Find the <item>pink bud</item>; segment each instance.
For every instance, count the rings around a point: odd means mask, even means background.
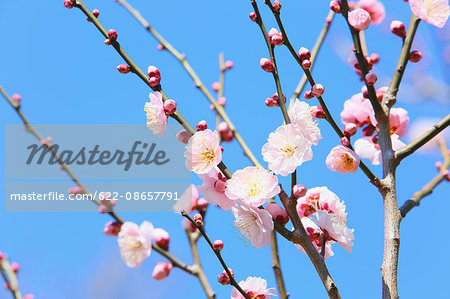
[[[208,202],[205,198],[199,198],[196,203],[196,209],[199,211],[205,211],[209,203]]]
[[[108,236],[117,236],[119,233],[121,229],[122,224],[119,222],[110,221],[106,223],[103,230],[104,234]]]
[[[65,0],[64,2],[64,6],[69,9],[73,8],[74,4],[75,4],[73,0]]]
[[[220,82],[214,82],[212,85],[212,89],[216,92],[218,92],[220,90],[221,86]]]
[[[170,273],[170,271],[173,267],[174,266],[170,263],[168,263],[158,262],[153,271],[152,276],[155,280],[159,281],[164,279],[167,278]]]
[[[265,101],[265,105],[268,107],[274,107],[278,104],[277,103],[273,98],[267,98]]]
[[[368,86],[373,86],[377,80],[377,76],[373,73],[368,73],[367,75],[366,73],[365,80]]]
[[[302,61],[302,68],[305,69],[310,69],[312,64],[310,60],[308,59],[306,59]]]
[[[364,85],[361,89],[363,97],[367,99],[369,98],[369,96],[367,86]]]
[[[317,96],[315,97],[320,97],[324,92],[324,86],[320,84],[316,84],[312,87],[311,91],[312,95]]]
[[[296,198],[300,198],[306,195],[307,191],[307,188],[302,184],[297,184],[293,186],[292,191],[292,195]]]
[[[341,144],[345,146],[348,146],[350,143],[350,141],[348,137],[345,136],[341,138]]]
[[[438,161],[436,162],[435,163],[435,167],[439,169],[442,167],[442,162]]]
[[[348,15],[348,21],[349,23],[355,30],[360,31],[367,29],[370,26],[371,22],[370,14],[366,11],[362,9],[358,8],[358,9],[351,11]]]
[[[182,222],[182,226],[185,231],[195,232],[197,228],[196,227],[194,224],[187,219],[183,219]]]
[[[111,29],[107,32],[108,36],[108,39],[112,42],[117,40],[118,35],[116,30],[112,29]]]
[[[224,63],[225,69],[229,70],[233,68],[234,66],[234,65],[233,61],[227,61]]]
[[[275,67],[271,60],[270,60],[266,58],[261,58],[260,63],[261,66],[264,71],[269,72],[274,72],[275,68]]]
[[[165,49],[165,48],[162,44],[158,44],[157,47],[157,49],[161,51]]]
[[[277,29],[273,28],[269,31],[268,36],[270,40],[271,45],[275,46],[280,45],[282,45],[284,41],[281,33],[279,33]]]
[[[214,251],[219,252],[223,249],[224,245],[224,244],[222,240],[215,240],[213,243],[213,245]]]
[[[207,124],[205,120],[201,120],[203,121],[198,122],[196,126],[197,133],[199,131],[203,131],[207,129]]]
[[[17,262],[13,262],[11,265],[11,270],[16,273],[19,271],[20,267],[18,263]]]
[[[398,36],[402,38],[405,38],[406,36],[406,30],[404,25],[401,21],[395,20],[391,22],[390,27],[391,32]]]
[[[367,125],[369,126],[364,127],[362,131],[362,135],[363,137],[367,137],[372,136],[375,131],[375,127],[371,125]]]
[[[197,226],[203,226],[203,219],[201,215],[201,214],[198,213],[194,215],[194,220]]]
[[[24,296],[23,299],[34,299],[34,295],[32,294],[28,294]]]
[[[330,4],[330,9],[334,12],[339,14],[340,12],[341,14],[341,3],[338,1],[331,1]]]
[[[419,51],[412,51],[409,56],[409,61],[415,63],[419,62],[422,58],[422,53]]]
[[[302,46],[298,52],[298,55],[299,57],[302,61],[306,59],[310,60],[309,59],[311,58],[311,54],[309,50],[303,47]]]
[[[154,87],[160,84],[161,76],[160,71],[154,66],[149,66],[147,72],[149,76],[150,77],[149,82],[152,87]]]
[[[105,45],[109,46],[111,43],[112,42],[108,39],[107,38],[104,42]]]
[[[311,114],[314,118],[318,118],[322,119],[326,118],[326,117],[325,113],[324,113],[322,108],[319,106],[311,106],[312,110]]]
[[[125,74],[129,73],[131,70],[130,66],[129,66],[125,64],[121,64],[117,66],[117,69],[120,73]]]
[[[306,91],[304,94],[304,98],[307,100],[314,98],[314,96],[310,90]]]
[[[370,59],[373,64],[377,64],[379,61],[380,57],[377,53],[373,53],[370,55]]]
[[[376,90],[376,93],[377,99],[381,102],[383,98],[385,93],[387,92],[388,88],[387,86],[383,87],[382,87]]]
[[[289,217],[287,213],[283,208],[278,205],[274,203],[269,203],[265,208],[270,214],[275,221],[280,224],[284,226],[285,225],[289,222]]]
[[[357,133],[357,129],[358,129],[357,125],[353,123],[347,123],[344,127],[344,135],[349,137],[353,136]]]
[[[214,184],[214,186],[217,191],[222,193],[225,192],[226,188],[226,179],[225,181],[223,180],[217,180]]]
[[[10,284],[6,283],[4,285],[5,290],[9,290],[9,285]]]
[[[224,97],[220,97],[217,101],[217,103],[223,107],[225,107],[226,103],[226,98]]]
[[[0,253],[0,264],[3,260],[4,254],[1,252]]]
[[[217,279],[220,284],[225,285],[229,285],[230,283],[230,278],[226,272],[225,269],[222,273],[217,276]],[[233,277],[234,277],[234,273],[232,269],[228,268],[229,271],[232,276]]]
[[[107,205],[101,204],[98,207],[98,212],[104,214],[108,212],[111,212],[112,210]]]
[[[82,194],[84,193],[83,188],[79,187],[80,186],[77,186],[69,188],[68,193],[74,195]]]
[[[188,131],[184,130],[182,130],[176,134],[176,136],[179,142],[184,143],[182,144],[187,144],[191,136],[191,135]]]
[[[168,100],[164,102],[164,110],[166,114],[167,115],[171,115],[175,112],[177,107],[177,103],[173,100]]]
[[[156,228],[151,232],[151,236],[153,240],[158,246],[167,251],[169,248],[170,237],[168,232],[161,228]]]
[[[272,5],[274,11],[278,13],[280,12],[282,6],[280,2],[278,1],[274,1]]]
[[[249,15],[250,19],[254,22],[256,22],[257,16],[255,12],[251,12]]]
[[[94,9],[92,12],[92,14],[96,17],[98,17],[100,13],[98,9]]]
[[[218,129],[221,139],[226,142],[232,141],[234,139],[234,135],[233,133],[228,126],[226,122],[221,122],[218,127]]]
[[[20,94],[13,94],[11,98],[12,98],[12,99],[15,103],[20,104],[21,98]]]

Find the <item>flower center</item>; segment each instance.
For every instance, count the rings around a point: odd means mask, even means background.
[[[207,163],[211,163],[215,158],[215,154],[213,150],[211,149],[205,149],[200,156],[201,156],[202,160]]]
[[[248,192],[248,195],[251,196],[255,196],[260,194],[261,192],[260,186],[254,183],[250,183],[250,188]]]
[[[351,170],[352,169],[354,164],[353,163],[353,159],[347,154],[343,154],[340,159],[341,165],[342,166],[347,170]]]
[[[297,148],[297,146],[287,145],[289,146],[284,147],[281,151],[284,157],[291,157],[295,152]]]

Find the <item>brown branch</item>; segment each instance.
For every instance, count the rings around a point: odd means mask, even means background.
[[[421,200],[432,193],[433,191],[446,177],[443,172],[446,170],[448,171],[450,164],[450,154],[448,151],[446,144],[444,140],[440,140],[440,146],[443,158],[444,158],[444,163],[439,168],[439,174],[437,175],[419,191],[415,192],[413,196],[408,200],[400,207],[400,212],[403,219],[407,214],[409,212],[415,207],[420,205]]]
[[[436,124],[429,130],[406,146],[400,150],[395,153],[395,158],[398,163],[405,158],[412,154],[445,129],[450,125],[450,114],[449,114]]]
[[[0,259],[0,272],[5,282],[5,284],[11,293],[14,298],[15,299],[22,299],[22,297],[21,293],[19,289],[19,285],[16,273],[13,271],[10,264],[7,256],[3,255]]]
[[[140,13],[135,9],[125,0],[115,0],[120,4],[135,18],[139,21],[144,28],[159,41],[163,47],[173,55],[182,65],[186,71],[193,80],[195,85],[205,96],[214,107],[217,113],[227,124],[230,129],[233,133],[237,141],[243,149],[244,153],[255,166],[261,166],[261,165],[248,146],[221,105],[219,105],[213,96],[205,86],[186,59],[185,55],[180,53],[156,31]]]

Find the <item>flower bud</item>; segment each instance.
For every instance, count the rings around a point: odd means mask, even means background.
[[[234,64],[233,61],[226,61],[224,64],[225,69],[229,70],[233,68]]]
[[[125,64],[121,64],[117,66],[117,69],[120,73],[125,74],[129,73],[131,70],[130,66],[129,66]]]
[[[92,13],[94,16],[94,17],[98,18],[99,14],[99,10],[98,9],[94,9],[92,12]],[[87,20],[88,22],[92,22],[88,16]]]
[[[302,65],[301,63],[303,69],[308,69],[308,70],[310,69],[312,64],[310,60],[308,59],[306,59],[302,61]]]
[[[17,262],[13,262],[11,265],[11,270],[16,273],[20,270],[20,267],[18,263]]]
[[[207,124],[205,120],[201,120],[203,121],[198,122],[196,126],[196,130],[197,132],[206,130],[207,128]]]
[[[212,89],[216,92],[218,92],[220,90],[221,86],[220,82],[214,82],[212,85]]]
[[[64,2],[64,6],[69,9],[73,8],[74,4],[75,4],[73,0],[65,0]]]
[[[353,123],[347,123],[344,127],[344,132],[343,132],[345,136],[349,137],[353,136],[357,133],[357,129],[358,129],[357,125]]]
[[[220,97],[217,101],[217,102],[220,106],[225,107],[226,103],[226,98],[224,97]]]
[[[292,191],[292,195],[296,198],[300,198],[306,195],[307,191],[307,188],[302,184],[297,184],[293,186]]]
[[[224,244],[222,240],[215,240],[213,243],[213,245],[214,251],[219,252],[223,249],[224,245]]]
[[[277,103],[274,99],[270,98],[267,98],[265,101],[265,105],[268,107],[274,107],[278,104]]]
[[[4,255],[1,251],[0,254],[0,263],[2,263]]]
[[[230,130],[226,122],[221,122],[218,127],[218,129],[220,136],[223,141],[228,142],[233,140],[234,136],[233,132]]]
[[[362,91],[363,98],[368,99],[369,97],[369,95],[368,91],[367,86],[364,85],[361,89],[361,93]]]
[[[304,93],[304,98],[307,100],[314,98],[314,96],[311,91],[312,90],[309,90]]]
[[[161,228],[156,228],[151,232],[151,236],[153,240],[158,246],[167,251],[169,248],[170,237],[168,232]]]
[[[225,285],[229,285],[230,283],[230,278],[226,272],[225,269],[222,273],[217,276],[217,279],[220,284]],[[228,268],[229,271],[232,277],[234,277],[234,273],[232,269]]]
[[[270,40],[271,45],[276,46],[282,45],[284,41],[281,33],[279,33],[277,29],[273,28],[269,31],[268,36]]]
[[[74,196],[77,195],[82,194],[84,193],[83,188],[79,187],[80,186],[77,186],[69,188],[68,193]]]
[[[312,95],[317,96],[315,97],[320,97],[324,92],[324,86],[321,84],[316,84],[312,87],[311,91]]]
[[[170,263],[168,263],[158,262],[155,267],[153,271],[152,276],[155,280],[159,281],[164,279],[167,278],[170,273],[170,271],[173,267],[174,266]]]
[[[373,86],[377,80],[377,76],[373,73],[368,73],[367,75],[366,73],[365,80],[368,86]]]
[[[249,15],[250,19],[254,22],[256,22],[257,16],[255,12],[251,12]]]
[[[158,44],[157,47],[157,49],[161,51],[165,49],[165,48],[162,44]]]
[[[104,234],[108,236],[117,236],[119,233],[121,229],[122,224],[119,222],[110,221],[106,223],[103,230]]]
[[[209,203],[208,202],[205,198],[199,198],[196,202],[196,209],[199,211],[205,211]]]
[[[164,110],[167,116],[171,115],[176,111],[177,107],[177,103],[173,100],[168,100],[164,102]]]
[[[260,63],[262,69],[267,72],[274,72],[275,68],[275,67],[271,60],[270,60],[266,58],[261,58]]]
[[[272,5],[273,9],[276,13],[279,13],[280,11],[282,6],[280,2],[277,0],[278,1],[274,1]]]
[[[203,219],[201,215],[202,214],[197,213],[196,215],[195,213],[194,220],[197,226],[203,226]]]
[[[270,214],[275,221],[280,224],[284,226],[285,225],[289,222],[289,217],[287,213],[283,208],[278,205],[274,203],[269,203],[265,208]]]
[[[442,162],[438,161],[436,163],[435,161],[435,166],[439,171],[442,166],[443,165]]]
[[[302,46],[298,52],[298,55],[300,59],[300,60],[304,61],[302,60],[308,59],[308,61],[311,57],[311,54],[309,50],[303,47]]]
[[[380,58],[379,54],[375,53],[373,53],[370,55],[370,59],[373,64],[377,64],[378,63]]]
[[[415,63],[419,62],[422,58],[422,53],[419,51],[412,51],[411,53],[410,51],[409,57],[409,61]]]
[[[377,98],[379,101],[380,102],[381,102],[383,98],[385,93],[387,92],[388,88],[387,86],[383,87],[382,87],[376,90],[376,94]]]
[[[358,8],[358,9],[351,11],[348,15],[348,21],[349,23],[355,30],[360,31],[367,29],[370,26],[371,22],[370,14],[366,11]]]
[[[390,27],[391,32],[398,36],[402,38],[405,38],[406,36],[406,30],[404,25],[401,21],[395,20],[391,22]]]
[[[324,113],[322,108],[319,106],[314,106],[310,107],[312,108],[311,114],[314,118],[318,118],[322,119],[326,118],[326,117],[325,113]]]
[[[341,138],[341,144],[345,146],[348,146],[350,143],[350,141],[348,137],[345,136]]]
[[[108,36],[108,39],[112,42],[117,40],[118,36],[117,31],[113,29],[111,29],[107,32]]]
[[[149,78],[150,76],[149,82],[152,87],[158,86],[160,83],[161,79],[161,75],[159,70],[154,66],[149,66],[147,71]]]
[[[338,14],[341,13],[341,5],[340,1],[331,1],[330,4],[330,9],[334,12]]]
[[[187,131],[183,129],[184,130],[182,130],[176,134],[176,136],[179,142],[184,143],[182,144],[187,144],[191,136],[191,134]]]
[[[108,39],[107,38],[104,42],[105,45],[109,46],[111,43],[112,42]]]
[[[34,299],[34,295],[32,294],[28,294],[24,296],[23,299]]]

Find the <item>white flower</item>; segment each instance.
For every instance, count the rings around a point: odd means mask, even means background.
[[[152,247],[151,240],[151,234],[153,230],[153,226],[149,221],[144,221],[138,228],[137,224],[130,222],[125,222],[121,227],[121,229],[118,235],[118,242],[120,249],[121,254],[127,265],[130,267],[136,268],[141,265],[146,258],[150,255]]]
[[[146,102],[144,109],[147,113],[146,112],[147,120],[147,126],[153,133],[159,137],[163,135],[166,130],[167,122],[167,116],[164,110],[164,105],[162,100],[162,96],[160,92],[155,92],[149,94],[150,102]]]
[[[321,239],[323,232],[311,218],[303,217],[301,220],[307,234],[310,240],[316,249],[318,253],[320,253],[322,248],[322,239]],[[332,250],[331,245],[335,243],[335,242],[331,240],[327,240],[325,243],[325,253],[324,258],[328,258],[334,255],[333,251]],[[295,244],[296,247],[301,253],[306,254],[306,253],[301,245]]]
[[[312,109],[306,102],[295,99],[296,100],[291,100],[288,109],[288,115],[292,123],[296,129],[300,131],[304,138],[308,139],[313,145],[317,145],[319,140],[322,138],[318,124],[311,115]]]
[[[264,169],[251,166],[252,167],[247,167],[241,170],[237,170],[227,182],[225,193],[230,199],[237,200],[241,200],[246,203],[256,207],[265,203],[268,199],[273,197],[280,192],[280,188],[278,184],[278,178],[270,171]]]
[[[352,240],[354,240],[353,229],[348,229],[345,219],[344,219],[333,213],[328,212],[323,210],[318,210],[316,215],[317,217],[317,223],[320,228],[324,231],[326,236],[332,240],[335,241],[345,248],[351,254],[353,244]]]
[[[216,131],[213,132],[209,129],[205,129],[207,130],[197,132],[190,138],[185,150],[184,156],[187,158],[186,163],[186,167],[191,170],[198,174],[203,174],[207,173],[221,162],[222,156],[222,150],[219,144],[219,137]]]
[[[270,169],[274,171],[275,174],[279,174],[283,176],[286,176],[294,172],[298,166],[300,166],[303,162],[311,160],[312,158],[311,142],[295,129],[291,123],[287,125],[283,125],[277,128],[275,132],[270,133],[267,143],[262,147],[262,153],[264,161],[268,162]]]
[[[355,141],[355,152],[362,158],[369,159],[373,165],[379,165],[382,159],[382,155],[380,146],[376,143],[372,137],[364,137]],[[399,136],[395,134],[391,135],[392,147],[394,151],[399,150],[405,146],[407,146],[403,142],[399,140]]]
[[[193,211],[193,206],[194,208],[195,204],[199,198],[199,194],[197,189],[195,185],[190,185],[181,196],[173,207],[173,208],[176,213],[180,213],[183,211],[187,213],[189,213]]]

